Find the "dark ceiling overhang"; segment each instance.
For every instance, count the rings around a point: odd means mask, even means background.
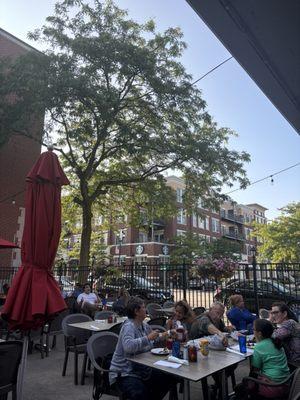
[[[246,71],[275,106],[300,135],[300,0],[186,0]]]

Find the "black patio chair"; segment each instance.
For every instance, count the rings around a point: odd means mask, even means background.
[[[119,335],[123,324],[123,322],[119,322],[121,323],[118,323],[112,326],[109,330],[109,332],[115,333],[115,334]]]
[[[151,325],[152,330],[156,330],[163,333],[164,332],[166,332],[166,328],[162,327],[164,326],[158,325],[153,325],[155,324]]]
[[[94,318],[96,320],[104,320],[111,316],[113,316],[116,314],[112,311],[99,311],[95,313]]]
[[[193,308],[193,311],[197,317],[203,314],[206,310],[206,308],[204,307],[197,307]]]
[[[147,325],[158,325],[164,327],[166,323],[166,320],[168,320],[164,317],[159,317],[157,318],[150,319],[147,323],[149,324]]]
[[[65,376],[68,360],[69,353],[72,352],[74,353],[74,384],[77,385],[78,383],[78,354],[84,354],[84,358],[82,368],[82,372],[81,376],[84,376],[87,360],[87,355],[86,350],[87,342],[90,336],[90,331],[70,326],[69,324],[75,323],[93,321],[88,315],[82,314],[70,314],[65,317],[62,321],[62,329],[64,334],[65,346],[65,355],[63,367],[62,376]]]
[[[158,303],[149,303],[146,307],[147,312],[151,319],[157,318],[163,315],[162,308]]]
[[[44,326],[42,334],[43,334],[43,349],[47,358],[49,356],[50,346],[49,341],[50,343],[50,337],[53,337],[52,342],[51,349],[54,349],[56,345],[56,337],[59,335],[63,334],[62,326],[62,322],[65,317],[70,314],[70,310],[66,309],[59,314],[51,321]]]
[[[89,338],[87,345],[87,353],[92,365],[99,375],[98,384],[98,388],[93,390],[99,390],[98,395],[106,394],[112,396],[116,396],[121,400],[125,400],[124,397],[116,385],[112,385],[106,384],[108,378],[109,368],[108,361],[112,356],[115,350],[118,340],[118,335],[114,333],[110,332],[101,332],[93,335]]]
[[[285,397],[278,398],[274,398],[274,400],[298,400],[299,399],[300,389],[300,368],[297,368],[288,378],[283,381],[276,383],[268,383],[252,377],[247,377],[243,378],[242,383],[244,387],[247,387],[248,382],[251,382],[256,384],[259,385],[270,387],[277,387],[286,384],[290,386],[289,395],[288,399]],[[265,397],[261,396],[255,395],[251,398],[255,399],[254,398],[258,400],[262,400],[266,399]]]
[[[12,400],[17,400],[17,395],[16,391],[18,371],[21,360],[23,343],[20,341],[5,341],[0,343],[0,398],[3,399],[7,398],[7,394],[12,391]]]
[[[163,308],[170,308],[175,306],[175,303],[172,301],[167,301],[163,304]]]

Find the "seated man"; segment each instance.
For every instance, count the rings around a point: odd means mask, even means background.
[[[190,334],[190,339],[194,339],[199,338],[205,336],[212,335],[216,334],[222,337],[222,342],[226,347],[228,343],[226,336],[223,334],[232,330],[232,327],[226,327],[222,319],[224,314],[225,308],[223,304],[219,302],[214,302],[210,307],[208,312],[205,313],[195,320],[192,326]]]
[[[91,292],[91,288],[89,284],[85,284],[83,288],[84,291],[77,297],[77,302],[81,307],[82,311],[86,314],[92,317],[94,316],[95,311],[101,309],[100,303],[101,304],[99,297],[95,294],[96,293]]]

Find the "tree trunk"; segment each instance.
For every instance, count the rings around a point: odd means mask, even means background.
[[[82,228],[81,241],[80,254],[80,258],[79,265],[82,266],[88,266],[90,263],[90,247],[91,243],[92,223],[92,214],[91,205],[90,201],[84,200],[83,199],[82,210],[82,224],[83,222]]]

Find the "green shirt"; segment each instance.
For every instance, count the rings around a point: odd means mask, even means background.
[[[278,382],[285,380],[289,375],[289,369],[287,365],[287,360],[283,348],[277,349],[271,339],[263,339],[262,341],[258,342],[254,349],[253,357],[252,362],[252,366],[259,369],[262,374],[266,376],[273,381]]]

